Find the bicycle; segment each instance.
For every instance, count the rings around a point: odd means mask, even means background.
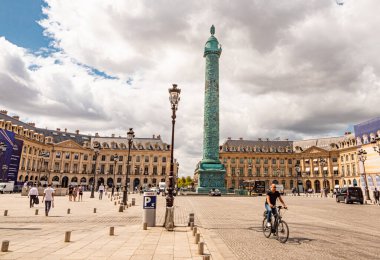
[[[274,218],[272,216],[271,221],[271,226],[267,228],[267,211],[265,210],[263,215],[264,215],[263,223],[262,226],[264,235],[267,239],[271,236],[272,232],[274,236],[276,236],[278,241],[282,243],[286,243],[288,239],[289,235],[289,229],[287,223],[283,220],[282,219],[283,215],[281,212],[282,206],[277,206],[277,214],[273,214]]]

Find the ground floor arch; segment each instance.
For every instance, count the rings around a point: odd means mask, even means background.
[[[314,189],[316,193],[320,193],[321,192],[321,188],[320,181],[319,180],[315,180],[314,185]]]
[[[137,178],[135,178],[133,182],[133,187],[134,189],[140,185],[140,180]]]
[[[65,175],[62,179],[62,181],[61,185],[63,188],[67,188],[68,186],[69,178],[66,176]]]

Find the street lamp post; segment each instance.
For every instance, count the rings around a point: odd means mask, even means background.
[[[114,174],[113,183],[112,190],[111,194],[112,192],[111,196],[114,196],[115,187],[116,177],[116,169],[117,163],[119,158],[117,154],[115,154],[114,157],[114,163],[113,176]]]
[[[325,197],[327,196],[326,187],[327,186],[326,183],[327,185],[326,180],[326,175],[324,169],[324,168],[327,164],[326,160],[324,158],[320,158],[319,160],[321,168],[322,168],[323,182],[323,193],[325,196]]]
[[[298,196],[300,196],[299,187],[299,182],[298,184],[299,180],[298,179],[300,171],[300,166],[298,164],[295,166],[296,174],[296,184],[297,192]]]
[[[93,179],[91,193],[90,198],[94,198],[94,192],[96,183],[95,178],[96,170],[97,160],[101,147],[100,149],[100,144],[96,142],[94,142],[93,147],[95,158],[95,168],[94,166],[92,170],[93,172]]]
[[[357,154],[358,154],[358,158],[361,163],[362,161],[363,168],[363,172],[365,183],[365,192],[366,200],[370,200],[369,193],[368,185],[367,180],[365,168],[365,162],[367,158],[367,153],[364,149],[360,149]]]
[[[8,166],[5,164],[3,164],[2,169],[3,173],[2,171],[3,175],[2,173],[2,181],[5,182],[7,181],[6,174],[7,169],[8,171]]]
[[[135,137],[133,129],[131,127],[127,133],[128,147],[127,165],[126,177],[125,186],[123,193],[123,204],[126,205],[128,200],[127,195],[128,197],[128,185],[129,187],[128,181],[130,170],[130,164],[129,166],[130,160],[130,153],[131,147],[133,143],[133,138]]]
[[[174,167],[173,163],[174,157],[173,158],[174,150],[174,133],[176,114],[176,110],[178,109],[178,105],[180,98],[181,89],[177,88],[177,84],[173,84],[173,87],[169,89],[169,95],[170,93],[169,99],[171,104],[172,114],[172,130],[171,147],[170,170],[169,183],[168,194],[166,198],[166,208],[165,221],[164,225],[167,230],[172,231],[174,228],[174,205],[173,188],[174,190],[173,183],[173,175]]]

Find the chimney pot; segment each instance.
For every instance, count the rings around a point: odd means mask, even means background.
[[[60,132],[61,129],[60,128],[56,128],[56,131]]]
[[[95,137],[99,137],[99,134],[97,133],[95,133]]]
[[[78,135],[79,134],[79,130],[77,130],[74,132]]]
[[[15,115],[12,117],[16,120],[19,120],[21,118],[19,116]]]
[[[115,136],[115,134],[110,135],[112,136],[113,139]]]
[[[0,110],[0,113],[6,115],[7,115],[8,111],[6,110]]]
[[[65,133],[67,132],[67,128],[64,129]]]

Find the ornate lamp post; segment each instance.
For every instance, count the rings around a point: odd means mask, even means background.
[[[94,166],[92,170],[93,172],[93,180],[91,192],[90,198],[94,198],[94,193],[96,182],[96,175],[95,177],[96,171],[97,159],[101,148],[99,143],[95,142],[93,145],[93,149],[95,154],[94,153],[95,159],[95,168]]]
[[[321,168],[322,168],[323,182],[323,187],[325,196],[327,195],[326,192],[326,185],[327,187],[326,183],[327,185],[326,180],[326,175],[324,169],[324,168],[327,164],[327,162],[324,158],[320,158],[319,160]]]
[[[2,171],[3,175],[2,173],[2,181],[5,182],[7,181],[6,174],[7,169],[8,171],[8,166],[5,164],[3,164],[2,169],[3,173]]]
[[[126,177],[125,186],[123,193],[123,204],[126,205],[128,200],[127,198],[128,194],[128,188],[129,184],[128,181],[130,170],[130,164],[129,166],[130,160],[130,153],[131,147],[133,143],[133,138],[135,137],[133,129],[131,127],[127,133],[128,147],[127,165]]]
[[[365,162],[367,158],[367,153],[364,149],[360,149],[358,152],[358,158],[361,163],[362,161],[363,168],[363,172],[365,183],[365,192],[366,200],[370,200],[367,179],[365,168]]]
[[[174,167],[173,163],[174,157],[173,158],[174,148],[174,130],[175,126],[176,112],[178,108],[178,104],[180,100],[181,89],[177,88],[177,84],[173,84],[173,87],[169,89],[169,95],[170,93],[169,99],[171,104],[172,114],[172,132],[171,147],[170,170],[169,183],[168,194],[166,198],[166,206],[165,223],[164,225],[167,230],[172,231],[174,228],[174,199],[173,194],[174,184],[173,175]]]
[[[299,183],[298,185],[299,179],[298,180],[300,172],[300,167],[298,164],[295,166],[296,174],[296,184],[297,192],[298,196],[300,196],[299,187]]]
[[[116,169],[117,163],[119,158],[117,154],[115,154],[114,157],[114,164],[113,175],[114,175],[113,182],[112,191],[111,194],[112,192],[111,196],[114,196],[115,185],[116,179]]]

